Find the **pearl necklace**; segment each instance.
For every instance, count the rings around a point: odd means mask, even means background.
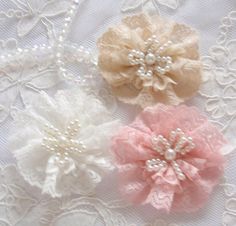
[[[64,133],[63,133],[53,126],[51,125],[46,124],[45,126],[44,133],[45,131],[45,136],[42,141],[42,146],[46,151],[51,152],[51,153],[56,155],[56,161],[60,163],[58,164],[63,164],[74,154],[82,153],[85,149],[85,145],[81,142],[73,138],[77,135],[80,127],[79,122],[76,118],[76,120],[70,121]]]
[[[138,50],[132,49],[128,55],[128,59],[130,64],[134,66],[139,65],[139,68],[136,73],[141,79],[144,78],[150,78],[155,74],[159,74],[163,75],[170,71],[172,62],[172,58],[170,56],[166,56],[165,57],[164,52],[172,43],[173,42],[169,41],[160,46],[160,44],[155,35],[154,35],[145,41],[145,51]]]
[[[22,66],[22,64],[26,65],[30,65],[33,63],[40,64],[46,62],[55,68],[61,78],[67,81],[70,81],[81,84],[86,82],[86,79],[76,78],[71,72],[70,74],[66,68],[67,61],[72,61],[75,63],[83,63],[87,64],[88,68],[89,75],[83,76],[86,78],[92,78],[97,69],[97,60],[93,53],[89,49],[85,49],[83,46],[79,46],[75,43],[71,43],[68,41],[66,41],[72,23],[77,11],[79,4],[79,0],[70,0],[70,5],[66,14],[64,20],[61,31],[56,39],[49,40],[50,44],[33,45],[33,47],[25,48],[18,48],[13,51],[8,51],[0,55],[0,69],[3,70],[7,67],[11,67],[16,69]]]
[[[152,137],[152,142],[153,150],[155,150],[158,154],[162,156],[162,159],[158,158],[154,158],[146,161],[146,169],[151,172],[153,172],[151,171],[157,172],[163,169],[165,170],[166,169],[168,165],[173,167],[174,170],[176,175],[179,180],[185,180],[186,178],[179,165],[175,160],[188,153],[193,149],[194,149],[195,145],[193,142],[191,137],[187,137],[182,131],[182,130],[178,128],[174,131],[171,131],[170,135],[169,136],[169,140],[168,140],[161,135]]]

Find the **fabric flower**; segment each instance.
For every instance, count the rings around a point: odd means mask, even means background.
[[[113,139],[112,148],[118,169],[121,191],[126,198],[132,202],[138,204],[150,204],[158,210],[171,211],[179,211],[190,212],[198,210],[206,201],[223,172],[224,164],[224,159],[220,150],[226,142],[223,136],[214,125],[213,125],[193,107],[181,106],[167,106],[160,104],[155,106],[146,108],[129,126],[124,126]]]
[[[159,102],[169,104],[178,104],[191,97],[198,89],[201,82],[201,64],[199,60],[198,45],[198,37],[195,31],[188,26],[164,19],[158,16],[151,17],[145,14],[140,14],[123,19],[121,24],[109,29],[98,41],[99,55],[98,62],[102,75],[108,83],[112,86],[114,94],[122,101],[126,103],[135,104],[145,107]]]
[[[53,197],[59,197],[73,193],[84,194],[90,193],[102,179],[102,176],[108,171],[114,168],[109,159],[107,153],[110,137],[119,124],[117,120],[111,120],[111,115],[102,103],[93,96],[79,91],[59,91],[53,99],[43,92],[26,109],[18,113],[14,116],[15,120],[15,126],[11,140],[11,144],[13,153],[16,158],[20,172],[27,182],[42,189],[42,192],[49,194]]]

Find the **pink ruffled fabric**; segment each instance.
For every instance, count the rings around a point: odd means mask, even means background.
[[[216,127],[209,122],[206,117],[202,116],[195,108],[182,105],[176,107],[159,104],[153,107],[148,107],[128,126],[123,127],[113,139],[112,150],[114,153],[120,179],[120,187],[121,191],[126,198],[135,204],[150,204],[158,210],[163,210],[167,212],[174,211],[192,212],[197,210],[202,207],[207,200],[214,187],[219,181],[224,169],[224,158],[219,151],[226,142],[223,136]],[[162,135],[167,138],[170,132],[178,128],[180,128],[187,136],[191,136],[195,146],[191,151],[184,155],[177,156],[176,161],[182,171],[186,176],[186,180],[179,180],[171,164],[170,164],[163,170],[156,172],[151,172],[146,169],[146,161],[155,158],[164,158],[153,149],[151,138],[155,135]]]

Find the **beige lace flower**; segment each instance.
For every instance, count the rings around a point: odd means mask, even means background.
[[[198,89],[201,82],[201,64],[199,60],[198,45],[198,37],[195,31],[188,26],[164,19],[157,16],[151,17],[145,14],[141,14],[124,18],[121,24],[109,29],[98,41],[99,57],[98,65],[105,80],[112,86],[114,94],[123,102],[133,104],[137,104],[143,107],[159,102],[167,104],[178,104],[191,97]]]

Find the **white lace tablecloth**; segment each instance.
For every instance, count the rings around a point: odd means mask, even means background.
[[[94,0],[0,0],[0,49],[0,168],[1,172],[0,187],[0,226],[46,226],[50,225],[57,226],[180,226],[236,226],[236,164],[235,148],[236,144],[236,0]],[[208,115],[211,121],[219,125],[222,131],[230,142],[231,146],[226,148],[228,158],[225,176],[211,197],[205,208],[194,214],[179,214],[161,215],[152,208],[147,206],[135,207],[125,204],[119,194],[115,177],[109,175],[98,187],[94,196],[75,196],[68,198],[54,199],[42,194],[37,188],[31,187],[21,177],[15,165],[15,161],[9,149],[8,138],[11,133],[12,117],[17,109],[22,109],[30,102],[31,98],[42,90],[52,95],[57,89],[75,87],[89,90],[97,95],[114,113],[114,118],[119,118],[125,123],[131,122],[140,109],[136,107],[119,103],[110,93],[109,89],[96,70],[96,40],[107,28],[119,22],[122,17],[131,14],[143,11],[157,14],[189,25],[199,31],[200,40],[200,50],[204,67],[204,81],[196,97],[188,101],[187,105],[196,105],[200,110]],[[66,68],[67,73],[63,74],[62,68]]]

